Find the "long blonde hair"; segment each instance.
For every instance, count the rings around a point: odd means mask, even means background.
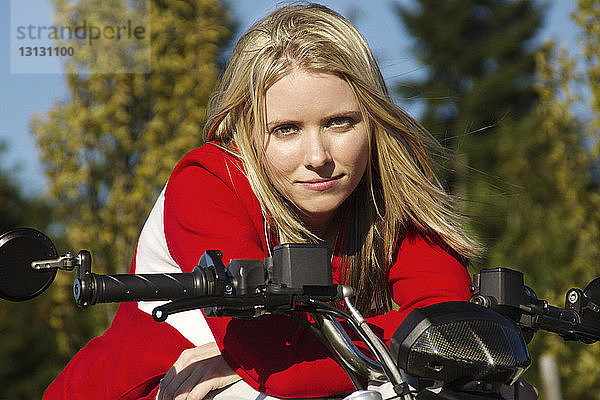
[[[208,119],[204,132],[206,140],[216,141],[240,157],[252,188],[281,242],[303,242],[319,240],[303,223],[297,209],[277,191],[269,179],[269,167],[259,143],[266,132],[265,93],[270,86],[295,69],[334,74],[345,80],[353,90],[368,128],[371,146],[369,165],[361,182],[342,207],[346,210],[343,219],[343,259],[349,270],[343,280],[357,289],[357,303],[362,312],[383,312],[390,304],[387,274],[398,245],[410,230],[442,242],[463,257],[469,257],[477,251],[477,246],[461,228],[462,218],[455,210],[452,199],[438,182],[432,166],[426,144],[436,144],[435,140],[422,126],[393,103],[376,62],[366,43],[354,26],[336,12],[317,4],[303,4],[283,7],[273,12],[250,28],[241,38],[234,49],[218,89],[214,93],[209,106]]]

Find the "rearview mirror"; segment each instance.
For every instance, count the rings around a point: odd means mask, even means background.
[[[24,301],[36,297],[47,289],[53,281],[57,272],[57,268],[50,268],[39,270],[33,269],[31,265],[33,261],[53,259],[58,256],[55,246],[47,236],[37,230],[29,228],[19,228],[0,235],[0,298],[12,301]]]

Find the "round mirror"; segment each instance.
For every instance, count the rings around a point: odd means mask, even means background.
[[[0,298],[12,301],[24,301],[35,297],[43,292],[52,282],[57,272],[57,268],[41,270],[34,270],[31,266],[32,261],[54,259],[59,256],[51,240],[41,232],[30,228],[19,228],[0,235]]]

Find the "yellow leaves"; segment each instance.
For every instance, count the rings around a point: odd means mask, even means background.
[[[216,83],[218,72],[216,61],[219,50],[231,34],[229,16],[217,0],[166,0],[159,2],[150,0],[150,71],[146,74],[80,74],[81,68],[91,70],[95,63],[110,63],[110,59],[95,58],[89,53],[82,52],[77,65],[66,66],[73,73],[65,76],[70,93],[67,98],[57,102],[44,115],[32,117],[31,129],[37,141],[42,162],[49,179],[48,196],[55,205],[54,220],[64,226],[69,249],[89,249],[93,254],[93,269],[98,272],[124,272],[128,269],[139,232],[157,196],[177,162],[183,155],[201,144],[201,132],[205,119],[206,102]],[[70,286],[72,282],[58,281],[52,295],[54,307],[48,317],[52,326],[58,332],[59,352],[70,355],[87,339],[68,331],[83,332],[83,328],[74,326],[74,310]],[[129,3],[119,1],[53,0],[60,12],[57,18],[63,20],[73,17],[79,11],[108,20],[113,16],[117,20],[128,12],[123,8]],[[104,328],[108,320],[96,312],[97,329]],[[125,48],[116,47],[104,53],[118,58]],[[93,315],[92,310],[80,315]]]
[[[545,157],[538,175],[548,175],[553,197],[545,205],[545,215],[532,215],[534,208],[525,206],[529,223],[539,228],[533,235],[540,238],[555,238],[550,249],[547,244],[542,246],[538,257],[543,260],[548,252],[555,256],[548,263],[560,261],[561,265],[546,265],[544,269],[537,272],[536,283],[546,288],[538,296],[546,297],[557,305],[562,305],[564,293],[570,286],[582,287],[599,274],[597,263],[600,258],[600,194],[597,190],[598,180],[592,174],[593,165],[597,163],[600,120],[599,110],[594,108],[598,97],[596,77],[597,62],[593,61],[600,53],[599,39],[600,21],[600,1],[581,0],[574,18],[582,29],[580,43],[585,47],[579,51],[584,57],[578,57],[575,49],[556,48],[553,43],[547,43],[536,58],[539,82],[536,88],[540,99],[536,114],[540,121],[539,141],[545,144]],[[564,386],[564,398],[600,399],[600,395],[595,390],[600,371],[597,360],[600,353],[597,346],[581,346],[570,343],[565,345],[560,339],[545,334],[537,341],[536,348],[554,353],[558,360]],[[526,236],[527,246],[535,247],[535,239]]]
[[[578,4],[579,11],[574,15],[574,19],[583,30],[583,34],[581,38],[581,43],[583,47],[584,60],[581,61],[585,66],[582,71],[583,79],[587,84],[589,98],[588,102],[590,114],[593,116],[589,124],[588,133],[594,144],[594,154],[596,157],[600,156],[600,116],[600,75],[600,2],[591,0],[580,0]]]

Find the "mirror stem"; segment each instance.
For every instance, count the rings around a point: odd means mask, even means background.
[[[64,255],[56,259],[34,261],[31,263],[31,267],[36,270],[42,270],[56,268],[70,271],[74,269],[74,267],[78,265],[78,260],[70,251]]]

